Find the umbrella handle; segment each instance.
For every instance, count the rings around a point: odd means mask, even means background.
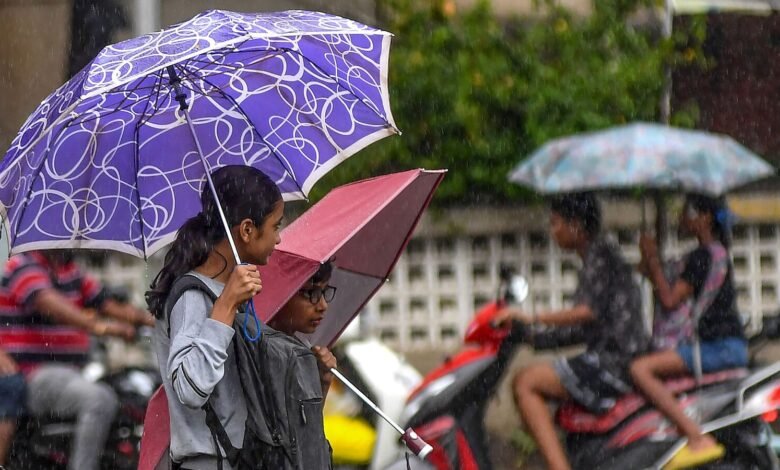
[[[397,423],[388,416],[375,404],[353,384],[337,370],[331,367],[330,372],[334,374],[340,381],[352,391],[365,403],[370,407],[382,418],[389,424],[402,436],[401,438],[409,450],[417,456],[423,459],[433,450],[432,446],[424,441],[414,430],[410,428],[404,431]]]

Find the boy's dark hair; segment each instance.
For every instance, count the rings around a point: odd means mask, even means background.
[[[550,203],[550,207],[551,211],[559,215],[568,221],[578,221],[591,239],[600,232],[601,224],[601,211],[597,200],[592,192],[580,192],[578,193],[571,193],[554,197]]]
[[[317,272],[311,277],[310,282],[313,284],[317,284],[329,280],[332,274],[333,268],[333,264],[331,259],[321,264]]]

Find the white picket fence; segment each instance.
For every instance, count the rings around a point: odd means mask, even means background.
[[[523,308],[542,310],[559,308],[568,304],[575,287],[579,260],[573,253],[562,253],[550,239],[547,230],[547,216],[543,209],[471,209],[431,213],[427,215],[389,279],[361,314],[360,330],[365,334],[375,334],[388,344],[402,352],[431,350],[446,351],[459,346],[466,326],[477,308],[495,296],[500,265],[509,265],[528,278],[531,286],[530,296],[523,304]],[[780,226],[776,224],[745,224],[735,227],[732,251],[740,312],[751,318],[750,331],[760,328],[762,315],[775,313],[779,309],[780,275]],[[109,256],[95,268],[104,281],[127,288],[139,305],[143,304],[143,294],[160,266],[162,256],[155,256],[147,263],[126,256]],[[607,232],[618,241],[628,260],[638,262],[637,233],[637,211],[619,207],[605,209]],[[679,256],[693,245],[691,240],[679,241],[674,233],[669,233],[665,251],[666,256]],[[650,291],[645,284],[645,313],[649,323]]]

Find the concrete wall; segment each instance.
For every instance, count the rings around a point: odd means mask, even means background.
[[[71,4],[67,0],[0,2],[0,155],[3,154],[26,118],[45,97],[64,81],[67,61]]]

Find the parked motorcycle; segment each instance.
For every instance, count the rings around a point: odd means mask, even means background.
[[[159,373],[154,367],[127,367],[114,372],[108,372],[105,345],[101,343],[96,343],[91,360],[81,371],[88,380],[104,382],[117,394],[120,405],[104,448],[101,464],[101,468],[107,470],[135,470],[137,467],[146,406],[152,394],[162,382]],[[75,419],[64,419],[52,416],[44,417],[25,416],[21,419],[11,448],[8,470],[64,470],[67,466],[75,425]],[[151,342],[151,329],[142,329],[139,333],[139,342]]]
[[[500,327],[494,322],[497,312],[514,299],[522,301],[528,291],[528,284],[522,279],[502,270],[499,291],[495,301],[483,307],[475,316],[465,334],[466,347],[424,378],[422,383],[409,397],[402,421],[435,448],[426,461],[414,460],[412,468],[443,470],[483,470],[493,468],[487,448],[484,420],[486,407],[518,346],[527,344],[529,335],[523,325],[516,323],[511,327]],[[771,447],[772,433],[769,424],[777,420],[780,407],[780,362],[748,369],[727,370],[705,375],[698,386],[691,376],[668,381],[667,386],[676,392],[688,413],[698,416],[704,431],[712,433],[727,448],[726,457],[705,467],[711,469],[779,469],[778,460]],[[573,468],[594,470],[661,469],[685,443],[675,428],[639,394],[633,393],[619,399],[616,405],[604,415],[593,415],[573,402],[563,403],[556,413],[556,422],[566,434],[566,448]],[[762,332],[750,340],[752,350],[767,340],[780,338],[780,317],[765,318]],[[404,460],[388,468],[407,468]]]

